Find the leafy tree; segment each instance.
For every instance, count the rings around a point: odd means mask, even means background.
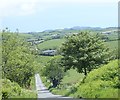
[[[52,59],[50,61],[46,66],[44,70],[43,75],[44,75],[50,80],[53,85],[52,87],[57,87],[55,86],[59,85],[60,82],[63,77],[64,73],[63,67],[62,67],[60,63],[61,61],[61,57],[59,56],[57,56]]]
[[[62,62],[64,67],[65,67],[65,70],[67,70],[71,68],[71,67],[76,68],[77,68],[78,72],[84,73],[86,76],[88,72],[97,67],[101,64],[106,63],[109,61],[109,49],[105,46],[103,41],[102,41],[98,35],[99,34],[94,35],[91,33],[86,32],[82,32],[78,34],[73,34],[72,36],[68,36],[66,41],[63,45],[61,49],[63,56]]]
[[[16,82],[21,86],[29,87],[30,85],[31,78],[34,74],[33,64],[34,60],[33,61],[34,57],[31,52],[29,48],[30,47],[28,43],[24,40],[20,38],[16,35],[12,33],[4,32],[2,35],[2,61],[3,77],[4,79],[4,77]]]

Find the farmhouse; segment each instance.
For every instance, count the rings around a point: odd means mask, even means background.
[[[32,45],[35,44],[39,44],[45,41],[42,39],[29,39],[26,41],[32,43]]]
[[[44,42],[44,40],[39,40],[41,41],[34,41],[34,44],[38,44]]]
[[[52,34],[52,39],[59,39],[60,37],[60,35],[58,34],[54,34],[53,36]]]
[[[57,51],[55,50],[44,50],[46,51],[42,51],[42,55],[50,56],[54,56],[55,55]]]

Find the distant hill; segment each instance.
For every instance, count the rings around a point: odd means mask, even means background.
[[[96,31],[109,30],[117,29],[117,27],[108,27],[104,28],[98,27],[91,27],[87,26],[87,27],[82,26],[84,27],[79,26],[75,26],[70,28],[56,29],[52,30],[52,29],[49,30],[45,30],[41,32],[29,32],[29,34],[42,33],[46,33],[57,32],[61,32],[73,30],[91,30]]]
[[[115,40],[117,36],[117,31],[116,33],[112,31],[117,30],[117,27],[108,27],[104,28],[98,27],[88,27],[90,26],[85,27],[77,26],[73,26],[75,27],[67,28],[60,29],[50,30],[52,29],[41,31],[43,32],[29,32],[25,34],[19,34],[22,36],[28,39],[32,38],[33,39],[42,39],[46,41],[47,40],[56,39],[60,39],[66,36],[66,35],[70,35],[74,33],[75,34],[76,33],[80,33],[82,31],[91,31],[99,33],[103,33],[103,35],[106,35],[108,32],[110,35],[109,36],[112,37],[110,36],[114,37],[111,35],[115,35],[115,39],[111,39],[114,40]],[[104,34],[105,32],[106,34]],[[108,36],[106,37],[108,38]]]
[[[71,28],[66,28],[63,30],[67,30],[65,29],[70,30],[102,30],[102,28],[98,27],[85,27],[75,26]]]

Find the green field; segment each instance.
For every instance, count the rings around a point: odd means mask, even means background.
[[[69,69],[71,70],[68,70],[66,74],[62,80],[61,84],[69,84],[71,87],[72,84],[76,84],[77,82],[82,80],[84,76],[83,74],[79,73],[74,69]]]
[[[62,44],[63,42],[64,44],[65,39],[52,39],[54,40],[49,40],[42,43],[38,45],[38,47],[40,50],[51,49],[55,49],[59,48]]]
[[[111,50],[118,49],[118,41],[108,41],[110,42],[105,42],[107,46],[108,44],[108,46]],[[119,41],[120,41],[120,40],[119,39]]]
[[[52,39],[54,40],[49,40],[42,43],[38,45],[38,48],[41,50],[50,49],[54,49],[59,48],[62,44],[63,43],[65,42],[65,39]],[[105,42],[105,43],[111,50],[119,48],[118,47],[118,41],[107,41],[109,42]]]
[[[78,84],[83,80],[84,76],[84,74],[78,73],[75,69],[71,69],[67,71],[66,74],[61,81],[60,86],[59,84],[59,88],[55,89],[51,89],[52,93],[55,94],[60,94],[64,96],[70,95],[69,94],[70,90],[73,89],[74,86]]]
[[[37,56],[36,59],[37,63],[40,63],[41,66],[45,66],[47,63],[48,62],[52,59],[52,56]]]
[[[114,40],[118,39],[118,33],[116,32],[117,33],[112,33],[108,36],[109,38],[109,40]]]
[[[34,38],[32,34],[22,33],[17,34],[21,37],[26,38],[26,39],[29,38]]]
[[[60,85],[56,88],[51,88],[50,91],[54,94],[63,95],[64,96],[68,96],[70,91],[72,91],[70,90],[74,88],[73,87],[77,85],[81,82],[84,77],[84,75],[80,73],[78,73],[75,69],[71,69],[67,71],[65,75],[61,81]],[[50,86],[50,82],[44,77],[42,77],[42,80],[44,84],[48,87]]]

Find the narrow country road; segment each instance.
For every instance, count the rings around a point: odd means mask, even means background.
[[[49,91],[44,85],[42,82],[41,78],[40,78],[39,74],[35,74],[36,85],[36,89],[38,94],[38,98],[71,98],[69,97],[63,97],[60,95],[55,95],[50,92]]]

